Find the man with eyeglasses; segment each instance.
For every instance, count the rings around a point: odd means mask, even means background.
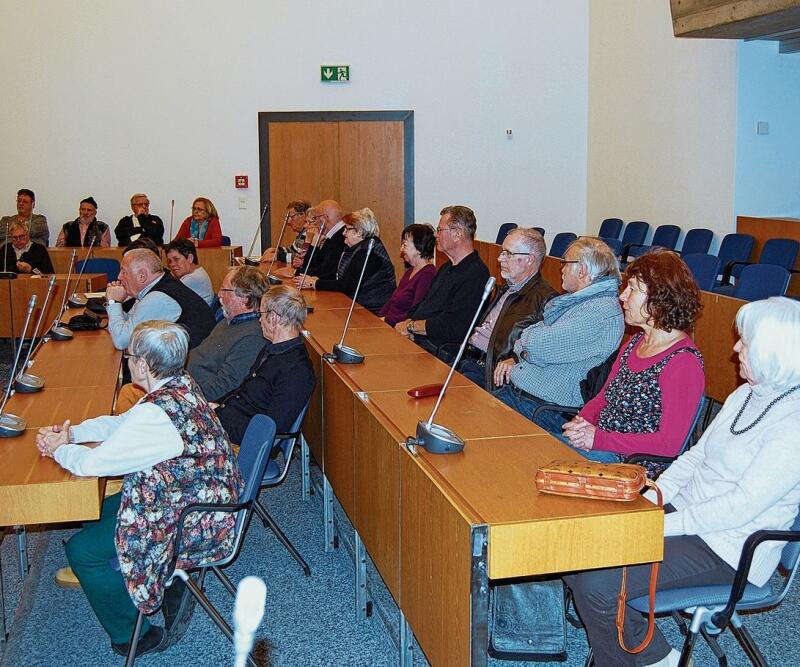
[[[490,391],[494,388],[493,371],[496,363],[512,355],[514,344],[522,332],[520,323],[524,321],[528,324],[541,320],[543,308],[548,300],[557,294],[539,272],[545,253],[545,243],[540,233],[533,228],[518,228],[509,233],[504,240],[498,260],[502,278],[507,282],[504,287],[499,288],[493,302],[488,306],[480,323],[472,333],[458,370],[472,381]]]
[[[440,267],[425,298],[409,313],[409,318],[396,324],[395,329],[400,335],[408,336],[424,349],[436,354],[438,347],[446,343],[459,342],[464,338],[481,299],[484,287],[490,273],[473,246],[477,224],[474,212],[466,206],[452,205],[442,209],[436,233],[436,248],[448,257],[448,261]]]
[[[149,213],[150,202],[148,196],[142,193],[133,194],[130,200],[131,209],[133,213],[120,219],[114,231],[119,246],[123,247],[140,238],[149,238],[157,245],[163,245],[164,225],[160,217]]]
[[[26,188],[18,190],[16,202],[17,213],[0,218],[0,243],[5,243],[11,225],[15,222],[24,223],[30,235],[30,240],[45,247],[49,246],[49,229],[46,216],[33,213],[36,201],[34,192]]]
[[[0,251],[2,255],[2,264],[0,270],[26,274],[35,273],[53,274],[54,270],[47,248],[40,244],[32,242],[26,224],[19,222],[14,222],[9,227],[9,233],[10,243],[5,243]]]
[[[308,249],[301,267],[297,269],[297,275],[303,275],[308,265],[308,275],[324,279],[335,279],[340,258],[345,248],[343,215],[341,207],[335,200],[324,200],[314,207],[314,218],[308,221],[310,226],[316,228],[321,235],[319,239],[315,238],[312,244],[318,244],[311,260],[313,248]]]

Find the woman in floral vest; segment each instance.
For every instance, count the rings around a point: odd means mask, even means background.
[[[148,392],[137,404],[120,416],[98,417],[72,427],[69,422],[41,429],[37,441],[40,451],[74,474],[85,476],[125,475],[122,492],[105,499],[99,521],[88,523],[67,542],[67,557],[97,617],[111,639],[112,650],[125,656],[139,610],[150,616],[162,606],[164,628],[144,622],[136,654],[162,650],[176,641],[187,627],[191,606],[186,588],[177,581],[165,592],[164,585],[171,573],[178,516],[191,503],[235,503],[243,483],[225,431],[195,383],[183,369],[188,347],[188,335],[180,325],[162,321],[145,321],[134,329],[126,355],[133,382]],[[178,567],[185,568],[226,555],[233,542],[233,515],[194,513],[185,523]],[[93,448],[76,443],[101,442]],[[112,566],[116,559],[119,571]]]

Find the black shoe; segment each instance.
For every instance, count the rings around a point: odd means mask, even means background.
[[[152,625],[148,628],[147,632],[140,636],[137,646],[135,658],[148,653],[164,651],[167,646],[166,640],[168,636],[162,627]],[[130,642],[119,644],[112,643],[111,648],[117,654],[123,656],[127,656],[130,646]]]
[[[196,600],[182,579],[176,577],[171,585],[165,590],[162,605],[162,612],[164,617],[166,636],[166,646],[171,646],[179,641],[188,628],[194,609]]]

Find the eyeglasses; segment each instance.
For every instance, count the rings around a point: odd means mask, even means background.
[[[448,225],[450,226],[438,227],[434,230],[436,234],[441,234],[446,231],[454,229],[458,229],[457,226],[453,225]]]
[[[569,264],[577,264],[581,262],[578,260],[567,260],[562,258],[558,260],[562,266]]]
[[[255,311],[259,316],[260,317],[264,316],[265,317],[270,313],[275,313],[273,314],[279,315],[279,313],[273,309],[268,309],[264,311]]]
[[[348,233],[357,231],[355,227],[347,225],[345,225],[343,229],[343,232]]]
[[[234,288],[219,288],[218,292],[236,292],[236,289]]]
[[[29,237],[28,236],[27,232],[26,234],[16,235],[11,235],[10,239],[15,240],[23,240]]]
[[[295,212],[293,213],[291,213],[287,216],[290,220],[303,215],[303,213]]]
[[[122,353],[122,358],[125,360],[137,359],[142,358],[141,355],[137,355],[131,354],[126,351]]]
[[[206,208],[204,207],[193,206],[191,209],[193,211],[206,212]]]
[[[499,254],[499,258],[509,257],[510,256],[528,256],[533,253],[527,252],[515,252],[504,249],[502,249]]]

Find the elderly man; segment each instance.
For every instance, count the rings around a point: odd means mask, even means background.
[[[148,238],[158,245],[163,244],[164,228],[163,221],[157,216],[151,215],[149,211],[150,203],[148,196],[142,193],[133,194],[130,200],[130,205],[133,213],[120,219],[114,231],[118,242],[119,246],[128,246],[131,242],[143,237]]]
[[[176,322],[186,328],[190,337],[190,350],[200,344],[208,335],[214,326],[213,316],[208,306],[196,293],[164,271],[159,257],[149,249],[141,248],[126,253],[122,258],[119,280],[108,284],[106,291],[106,309],[109,317],[108,330],[117,349],[126,349],[134,327],[140,322],[157,319]],[[130,297],[137,299],[128,313],[123,310],[122,302]]]
[[[278,432],[288,432],[296,419],[309,400],[315,384],[314,372],[301,335],[307,312],[305,300],[295,288],[285,285],[280,285],[271,288],[261,299],[260,324],[266,343],[251,367],[245,379],[238,387],[219,399],[218,404],[211,403],[232,442],[240,443],[250,419],[256,414],[266,414],[275,420]]]
[[[540,233],[533,228],[519,228],[508,234],[503,242],[498,261],[500,265],[501,275],[506,282],[506,287],[499,289],[481,322],[472,333],[458,370],[468,378],[490,391],[494,388],[493,373],[495,364],[511,355],[516,341],[522,332],[520,324],[523,320],[530,324],[541,320],[543,308],[548,300],[557,294],[542,277],[539,272],[545,253],[545,243]]]
[[[546,304],[541,321],[526,327],[514,346],[515,359],[511,358],[498,363],[494,372],[495,384],[501,387],[493,394],[529,419],[540,404],[549,403],[578,407],[583,404],[579,383],[592,368],[604,362],[619,347],[625,324],[619,301],[619,272],[616,258],[604,242],[591,238],[580,238],[570,245],[561,260],[562,286],[566,293],[552,299]],[[556,412],[546,411],[536,422],[552,432],[558,432],[565,420]]]
[[[32,190],[24,188],[18,191],[16,200],[17,214],[1,217],[0,222],[0,243],[5,242],[10,225],[16,221],[26,225],[32,241],[47,247],[49,243],[49,230],[46,216],[32,213],[35,206],[35,195]]]
[[[214,401],[227,394],[241,384],[265,343],[259,320],[259,308],[262,297],[270,287],[263,271],[253,267],[241,266],[228,271],[218,292],[224,318],[220,320],[207,338],[189,354],[187,369],[201,388],[207,399]]]
[[[81,201],[79,207],[79,217],[72,221],[68,221],[63,225],[56,242],[56,247],[88,247],[94,239],[95,247],[111,247],[111,238],[109,226],[104,222],[97,220],[96,216],[97,210],[97,204],[93,197],[89,196]]]
[[[396,324],[395,329],[400,335],[409,336],[423,348],[433,353],[444,343],[461,341],[466,333],[481,299],[483,290],[489,276],[489,271],[474,248],[474,238],[477,226],[474,212],[466,206],[454,205],[443,208],[436,232],[437,250],[444,252],[448,259],[439,269],[426,296],[409,314],[409,318]]]
[[[308,266],[308,275],[324,279],[335,279],[340,258],[345,248],[343,214],[340,206],[335,200],[324,200],[314,207],[315,213],[313,220],[309,220],[310,224],[321,225],[321,238],[314,243],[319,243],[309,266],[308,263],[311,257],[311,248],[307,252],[301,267],[296,271],[299,275],[303,274]],[[300,278],[298,277],[295,282],[299,285]]]
[[[10,243],[5,243],[0,251],[2,258],[2,265],[0,269],[17,273],[42,273],[53,274],[54,270],[46,247],[37,243],[33,243],[30,237],[27,225],[19,222],[15,222],[10,225],[9,230]]]

